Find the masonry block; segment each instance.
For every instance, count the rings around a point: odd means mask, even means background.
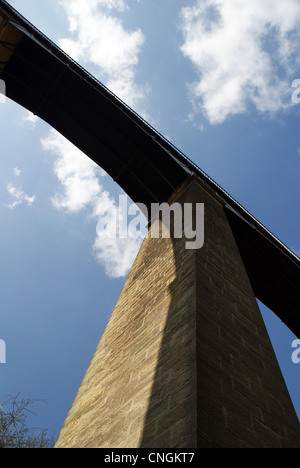
[[[173,195],[169,203],[205,203],[205,243],[200,250],[186,250],[185,239],[152,239],[150,229],[131,270],[56,443],[57,448],[89,447],[110,448],[197,448],[221,447],[226,448],[300,448],[300,426],[282,376],[243,263],[221,203],[200,181],[193,179]]]

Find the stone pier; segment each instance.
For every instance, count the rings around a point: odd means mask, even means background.
[[[194,177],[172,196],[168,203],[205,203],[205,239],[203,248],[196,250],[186,250],[185,239],[152,239],[150,229],[131,270],[56,443],[56,448],[137,448],[141,447],[158,448],[277,448],[300,447],[300,426],[280,370],[243,263],[222,204]]]

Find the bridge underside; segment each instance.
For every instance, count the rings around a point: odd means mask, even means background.
[[[150,203],[166,201],[188,178],[195,177],[207,191],[223,204],[228,219],[256,297],[276,314],[299,338],[300,336],[299,286],[300,282],[300,260],[258,221],[205,173],[93,77],[64,53],[9,5],[0,0],[0,79],[5,80],[7,96],[48,123],[99,165],[121,186],[134,202],[141,202],[150,207]]]

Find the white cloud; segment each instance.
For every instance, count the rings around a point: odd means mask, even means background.
[[[69,30],[75,37],[62,39],[59,44],[69,55],[77,61],[91,63],[97,66],[98,70],[96,75],[108,88],[129,105],[137,110],[145,98],[148,91],[147,86],[138,85],[135,81],[135,75],[138,58],[144,39],[143,32],[139,29],[131,31],[125,29],[119,17],[113,15],[113,10],[119,13],[129,8],[124,0],[61,0],[60,2],[66,12],[69,23]]]
[[[12,185],[13,184],[8,184],[7,189],[8,193],[14,198],[14,201],[10,204],[7,206],[11,209],[13,209],[22,204],[26,204],[27,206],[31,206],[35,201],[36,197],[27,195],[21,188],[17,188]]]
[[[105,270],[107,275],[112,278],[124,277],[129,271],[137,254],[142,242],[142,238],[129,237],[121,238],[116,235],[118,232],[118,223],[121,222],[122,214],[112,198],[105,191],[95,205],[93,214],[97,217],[98,221],[96,232],[97,234],[93,248],[95,252],[97,261],[105,266]]]
[[[32,126],[33,127],[35,127],[36,123],[38,120],[38,116],[34,115],[32,112],[28,111],[26,111],[26,113],[23,119],[24,122]]]
[[[63,192],[58,192],[51,201],[56,209],[64,209],[72,213],[77,212],[85,208],[96,200],[101,191],[101,187],[96,174],[101,171],[96,164],[88,158],[78,149],[58,133],[52,129],[47,138],[41,140],[43,150],[50,151],[58,157],[54,164],[54,172],[63,188]]]
[[[105,238],[105,242],[101,236],[96,238],[94,246],[94,249],[96,253],[96,257],[99,263],[104,264],[106,273],[110,278],[119,278],[127,275],[135,259],[141,244],[141,239],[137,239],[129,238],[127,239]]]
[[[120,14],[129,8],[126,0],[60,0],[69,22],[69,31],[72,36],[61,40],[60,45],[72,58],[86,65],[96,66],[96,75],[108,88],[129,105],[145,115],[141,107],[149,88],[138,85],[135,80],[135,76],[139,53],[144,42],[144,37],[140,29],[130,31],[125,29],[120,19],[113,12]],[[109,235],[109,231],[113,229],[113,219],[117,209],[114,199],[103,189],[100,178],[104,175],[103,171],[80,151],[55,131],[51,130],[47,138],[41,140],[44,150],[50,151],[57,156],[54,166],[54,172],[60,184],[60,189],[51,201],[56,209],[63,209],[70,213],[75,213],[86,209],[97,223],[96,238],[93,247],[97,261],[103,265],[108,276],[116,278],[127,274],[137,253],[141,243],[141,239],[121,239],[116,237],[115,232]],[[99,227],[107,219],[105,232],[101,232]]]
[[[104,266],[106,274],[112,278],[124,277],[130,269],[141,244],[141,239],[126,238],[122,239],[116,236],[115,221],[119,215],[115,201],[101,185],[101,178],[106,174],[98,166],[67,140],[54,130],[51,130],[47,138],[41,140],[43,150],[52,152],[57,158],[54,164],[54,172],[63,190],[57,193],[52,200],[53,206],[59,210],[64,210],[70,213],[77,213],[85,209],[88,210],[89,216],[95,220],[97,225],[95,242],[93,248],[97,261]],[[100,226],[107,226],[101,230]]]
[[[18,167],[14,167],[16,168],[13,168],[13,173],[15,176],[16,177],[20,177],[21,173],[21,171]]]
[[[202,112],[211,124],[222,123],[228,116],[246,112],[250,104],[254,105],[258,111],[273,113],[291,106],[291,97],[290,84],[296,64],[300,63],[299,46],[300,10],[299,0],[247,0],[197,0],[193,6],[189,6],[181,10],[181,24],[184,40],[181,51],[194,65],[199,79],[190,86],[191,95],[196,112]]]

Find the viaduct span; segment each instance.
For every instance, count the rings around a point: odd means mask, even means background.
[[[56,443],[56,447],[300,447],[300,426],[286,388],[256,302],[257,298],[275,313],[300,338],[300,309],[299,305],[300,259],[205,173],[140,117],[32,25],[5,1],[0,0],[0,79],[5,80],[7,96],[45,121],[63,135],[106,171],[125,191],[135,203],[143,202],[149,209],[153,202],[205,203],[205,244],[201,250],[186,250],[184,239],[152,239],[149,231],[130,273]]]

